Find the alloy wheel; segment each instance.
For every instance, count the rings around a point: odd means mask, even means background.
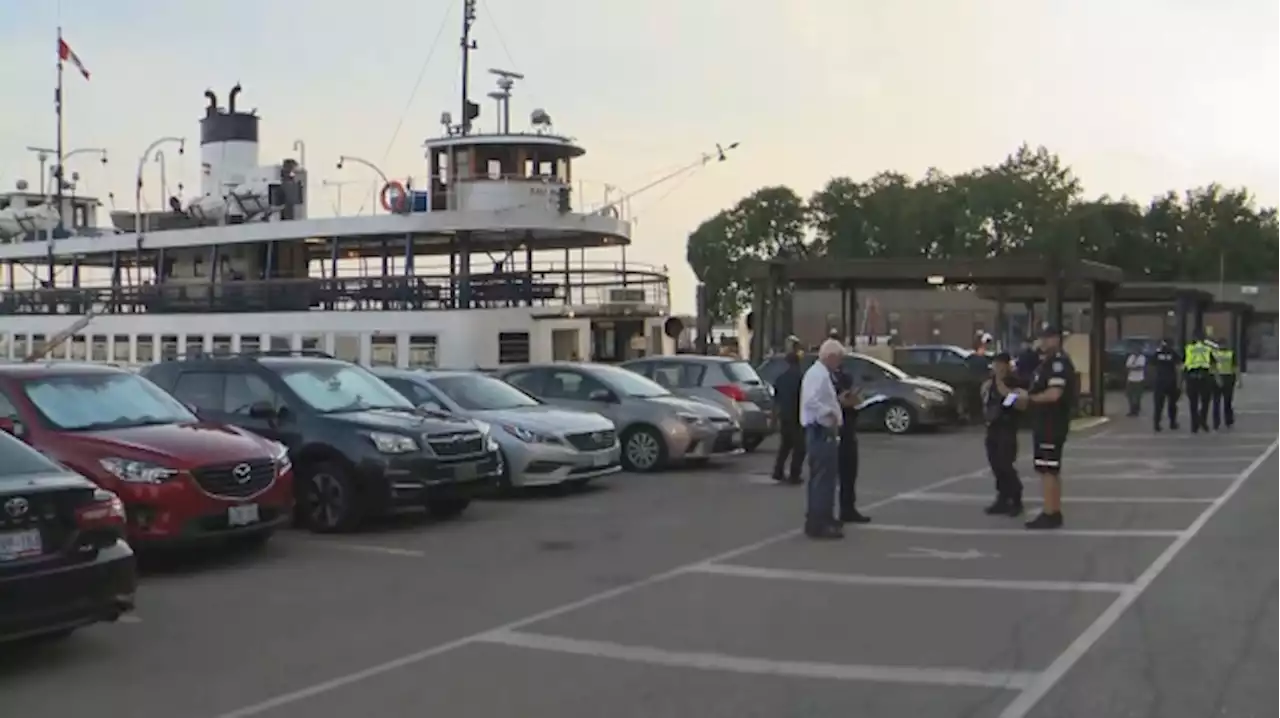
[[[325,528],[334,528],[340,524],[347,509],[347,497],[341,481],[328,473],[317,473],[310,478],[308,515],[313,525]]]
[[[905,433],[910,429],[912,421],[910,412],[906,407],[895,405],[887,408],[884,417],[884,426],[890,433],[899,434]]]
[[[646,471],[652,469],[658,462],[661,451],[657,438],[647,431],[637,431],[627,440],[626,451],[628,460],[637,470]]]

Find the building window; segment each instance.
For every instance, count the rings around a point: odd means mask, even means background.
[[[88,348],[87,337],[83,335],[76,335],[71,338],[70,358],[74,361],[83,361],[87,359],[87,350]]]
[[[109,361],[118,362],[130,362],[130,339],[129,335],[113,335]]]
[[[522,364],[530,362],[529,332],[501,332],[498,339],[499,351],[498,364]]]
[[[150,363],[155,361],[153,350],[153,335],[140,335],[137,337],[136,358],[137,363]]]
[[[375,365],[397,366],[397,336],[384,334],[371,336],[371,363]]]
[[[11,343],[11,347],[10,356],[16,359],[20,359],[29,353],[28,340],[28,336],[24,334],[15,334]]]
[[[106,335],[91,335],[89,338],[89,359],[96,362],[101,362],[110,361]]]
[[[433,335],[410,335],[409,340],[409,349],[408,364],[409,368],[430,367],[435,367],[437,362],[437,338]]]
[[[247,354],[252,354],[259,353],[261,346],[260,339],[262,338],[257,334],[251,334],[249,335],[241,335],[240,340],[240,353]]]
[[[178,355],[178,337],[175,335],[162,335],[160,338],[160,357],[161,361],[167,361],[176,359]]]
[[[356,362],[360,362],[360,352],[361,336],[358,334],[335,334],[334,339],[334,356],[345,361]]]
[[[232,345],[232,339],[230,335],[214,335],[212,338],[212,351],[216,354],[230,354]]]

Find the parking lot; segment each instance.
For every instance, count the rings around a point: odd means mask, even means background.
[[[772,483],[767,451],[691,471],[612,476],[593,491],[482,502],[460,520],[440,524],[407,514],[359,534],[327,537],[286,531],[261,551],[162,561],[145,576],[138,611],[124,622],[90,628],[67,642],[0,661],[0,690],[7,715],[37,718],[92,714],[104,718],[330,718],[439,715],[451,718],[857,716],[896,718],[1276,715],[1276,376],[1250,376],[1234,432],[1192,436],[1183,431],[1151,434],[1148,421],[1119,419],[1072,437],[1065,460],[1065,530],[1029,533],[1015,520],[981,514],[992,492],[978,432],[862,437],[861,505],[875,522],[849,529],[844,542],[816,543],[798,536],[804,490]],[[1027,439],[1020,464],[1032,498],[1037,495]]]

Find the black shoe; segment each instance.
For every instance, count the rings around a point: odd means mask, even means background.
[[[871,518],[862,514],[856,508],[845,511],[840,511],[839,521],[843,524],[853,523],[856,524],[865,524],[870,522]]]
[[[1035,518],[1025,523],[1025,527],[1030,530],[1049,530],[1061,528],[1063,525],[1063,517],[1061,513],[1050,514],[1042,512]]]
[[[806,524],[804,532],[807,537],[817,540],[829,540],[842,539],[844,535],[843,531],[839,524],[835,523],[825,523],[820,525]]]
[[[984,513],[988,515],[1008,515],[1012,505],[1010,501],[1002,497],[996,499],[993,503],[984,509]]]
[[[1023,503],[1019,500],[1009,502],[1008,508],[1004,515],[1011,517],[1018,517],[1022,515],[1024,511]]]
[[[1153,428],[1155,432],[1160,433],[1158,432],[1162,432],[1162,428],[1160,424],[1155,424]]]
[[[1170,430],[1175,431],[1179,430],[1179,424],[1175,422],[1171,422],[1170,426]]]

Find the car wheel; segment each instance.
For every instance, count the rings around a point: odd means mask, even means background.
[[[303,521],[310,530],[320,533],[348,531],[358,527],[363,517],[353,482],[344,467],[331,463],[320,463],[309,469],[302,483],[301,501]]]
[[[906,434],[914,428],[915,418],[912,408],[902,403],[892,403],[885,408],[882,417],[882,425],[889,434]]]
[[[621,460],[626,470],[643,473],[655,471],[665,465],[667,458],[667,447],[664,439],[655,429],[648,427],[637,427],[627,431],[622,438],[622,453]]]
[[[460,516],[469,506],[471,502],[469,499],[436,499],[425,501],[425,508],[430,516],[437,519],[451,519]]]
[[[744,437],[742,447],[745,452],[752,452],[758,448],[763,442],[765,437],[753,435],[751,436]]]

